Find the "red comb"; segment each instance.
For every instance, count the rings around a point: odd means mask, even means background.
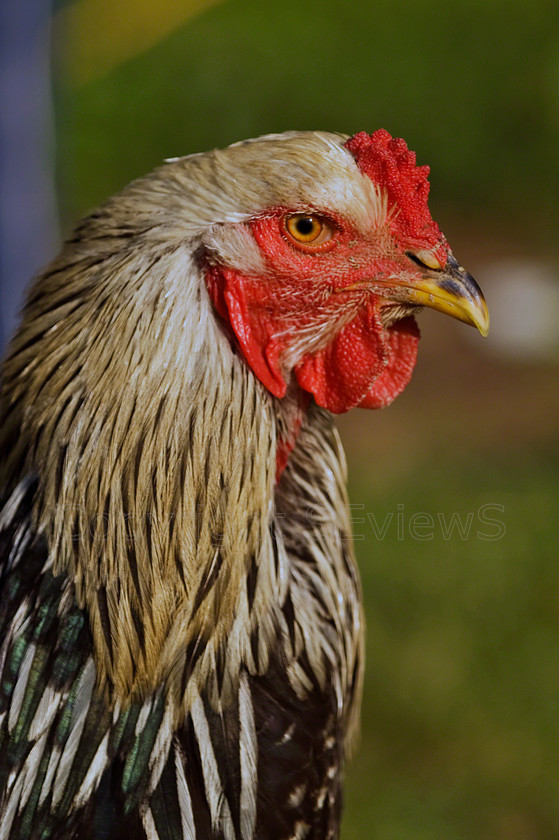
[[[370,135],[363,131],[355,135],[345,143],[346,148],[351,152],[361,170],[376,184],[387,192],[389,209],[396,207],[399,211],[394,217],[393,226],[407,238],[420,241],[423,246],[433,246],[441,242],[442,235],[437,225],[433,220],[427,205],[429,190],[428,176],[430,171],[428,166],[416,166],[416,154],[409,150],[405,141],[399,138],[394,138],[384,129],[379,129]]]

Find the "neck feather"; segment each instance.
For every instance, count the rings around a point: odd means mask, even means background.
[[[37,282],[28,307],[25,322],[14,341],[3,371],[1,450],[10,453],[2,466],[10,485],[29,472],[39,476],[35,523],[47,536],[55,572],[71,576],[79,603],[89,611],[99,679],[119,701],[158,686],[163,680],[186,703],[185,677],[197,670],[210,680],[222,640],[229,638],[227,667],[220,675],[225,684],[237,670],[241,659],[257,670],[274,630],[269,597],[280,599],[287,582],[283,562],[274,546],[271,522],[276,463],[276,428],[273,401],[235,352],[217,324],[197,268],[186,246],[147,260],[132,253],[121,255],[99,275],[94,263],[55,265]],[[115,296],[117,273],[137,277],[137,285]],[[261,628],[262,651],[251,651],[250,630],[258,622]],[[255,568],[262,586],[257,596],[246,590],[250,569]]]

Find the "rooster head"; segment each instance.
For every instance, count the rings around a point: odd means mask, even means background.
[[[403,142],[381,129],[368,136],[364,131],[348,139],[317,133],[312,136],[317,149],[303,147],[305,135],[294,135],[295,149],[281,163],[271,160],[276,180],[284,178],[285,190],[274,186],[274,199],[253,217],[240,223],[247,247],[256,258],[243,270],[234,259],[210,260],[206,283],[217,311],[229,325],[246,360],[257,377],[275,397],[284,397],[291,377],[323,407],[337,414],[355,406],[378,408],[389,404],[409,382],[416,358],[419,333],[413,314],[423,305],[445,312],[478,328],[483,335],[488,331],[488,312],[482,293],[471,276],[458,264],[427,207],[429,167],[416,165],[415,155]],[[265,161],[253,156],[259,142],[252,141],[249,177],[266,179]],[[300,169],[298,188],[292,188]]]

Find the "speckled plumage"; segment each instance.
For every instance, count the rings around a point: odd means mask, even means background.
[[[352,550],[343,454],[331,417],[310,394],[326,393],[328,406],[379,405],[393,399],[411,376],[417,339],[414,326],[394,326],[414,308],[413,283],[442,268],[426,251],[410,254],[389,229],[397,213],[385,191],[357,166],[341,135],[306,132],[260,138],[207,154],[177,159],[127,187],[79,225],[59,256],[31,286],[21,326],[8,349],[0,374],[0,840],[130,840],[333,840],[338,837],[343,769],[357,730],[363,666],[363,625],[359,581]],[[281,319],[292,304],[274,264],[275,253],[289,248],[281,231],[281,212],[332,213],[332,230],[347,227],[331,277],[326,262],[308,262],[293,250],[300,285],[293,301],[305,311],[299,327]],[[226,322],[235,300],[234,278],[256,280],[256,295],[275,288],[282,310],[274,340],[282,398],[271,394],[244,348],[242,330],[259,330],[245,312]],[[339,346],[332,363],[350,365],[338,378],[312,362],[359,316],[357,356],[350,340]],[[484,323],[469,277],[454,261],[469,298],[461,319]],[[359,377],[351,365],[371,360],[376,343],[366,344],[365,330],[378,330],[382,357]],[[218,284],[224,276],[234,289],[222,306]],[[307,365],[298,385],[291,371],[305,358]],[[304,292],[318,287],[318,310]]]
[[[61,255],[32,286],[22,326],[10,347],[2,371],[2,541],[3,723],[4,761],[2,837],[124,837],[137,822],[148,837],[280,837],[264,825],[275,808],[275,784],[293,804],[281,818],[282,836],[325,836],[336,833],[340,768],[349,731],[354,731],[359,697],[361,628],[359,586],[353,560],[345,504],[343,457],[329,416],[311,408],[281,484],[275,488],[276,431],[284,411],[247,369],[212,312],[196,256],[204,246],[213,258],[248,267],[259,261],[243,230],[226,226],[260,210],[255,188],[231,201],[226,192],[231,161],[255,147],[250,143],[227,152],[175,161],[131,186],[79,226]],[[293,157],[316,145],[350,165],[333,136],[293,136]],[[286,171],[276,201],[304,190],[301,162]],[[272,704],[265,717],[251,699],[273,695],[275,678],[283,682],[284,703]],[[168,788],[176,831],[167,829],[161,803]],[[321,831],[306,827],[317,798],[322,799]],[[59,676],[55,666],[58,644],[70,657]],[[314,770],[307,779],[301,763],[311,749]],[[322,718],[324,752],[311,733]],[[324,782],[321,766],[336,768],[336,780]],[[49,615],[49,629],[40,629],[42,611]],[[285,142],[271,139],[265,155]],[[259,750],[260,788],[254,759]]]

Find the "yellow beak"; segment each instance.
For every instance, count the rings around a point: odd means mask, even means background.
[[[489,329],[489,312],[482,292],[472,276],[461,266],[451,253],[444,270],[427,275],[418,282],[406,284],[406,297],[412,303],[429,307],[452,316],[477,328],[482,336],[487,336]]]

